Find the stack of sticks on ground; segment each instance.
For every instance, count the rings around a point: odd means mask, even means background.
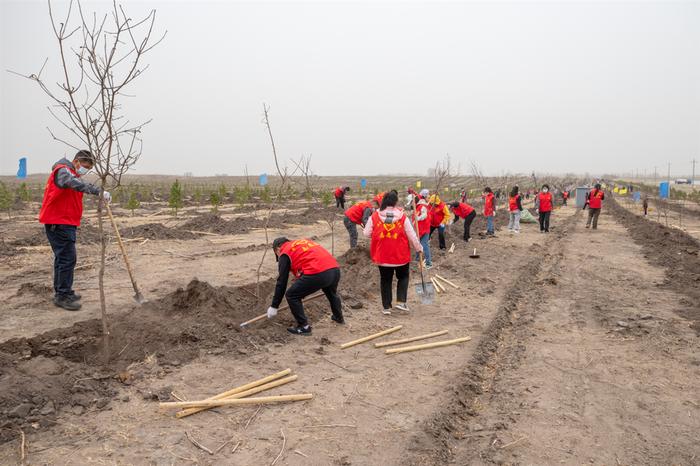
[[[448,280],[439,275],[435,274],[430,280],[434,287],[437,293],[447,293],[447,287],[444,285],[446,284],[456,289],[459,289],[459,286]]]
[[[175,414],[178,419],[212,408],[224,406],[256,404],[264,404],[308,400],[313,398],[312,394],[305,394],[283,395],[247,398],[251,395],[277,387],[297,380],[298,375],[291,375],[291,368],[250,383],[240,386],[203,400],[193,401],[164,402],[159,404],[161,409],[176,408],[183,408]]]
[[[447,340],[431,343],[393,348],[385,350],[385,354],[395,354],[447,346],[453,345],[471,340],[471,337],[467,336],[455,339]],[[407,338],[379,343],[375,343],[375,348],[382,348],[388,346],[393,346],[431,338],[447,334],[449,330],[442,330],[436,332]],[[340,349],[344,349],[373,340],[398,331],[403,327],[399,325],[365,337],[342,344]]]

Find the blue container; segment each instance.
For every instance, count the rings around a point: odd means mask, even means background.
[[[589,190],[588,188],[584,187],[577,187],[575,191],[575,195],[576,205],[577,208],[583,208],[585,204],[586,200],[586,196]]]
[[[670,186],[668,182],[663,182],[659,184],[659,197],[663,199],[667,199],[669,198],[670,190]]]

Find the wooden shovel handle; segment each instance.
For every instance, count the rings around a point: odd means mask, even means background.
[[[109,204],[105,203],[106,209],[109,217],[117,238],[118,244],[122,253],[127,270],[135,292],[138,296],[140,294],[126,251],[120,234],[118,229]]]

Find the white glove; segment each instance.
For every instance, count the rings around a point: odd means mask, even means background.
[[[104,191],[103,194],[103,198],[106,204],[107,202],[107,204],[111,203],[111,195],[108,191]]]
[[[268,318],[272,318],[276,316],[278,311],[278,309],[273,307],[269,307],[267,311],[267,316]]]

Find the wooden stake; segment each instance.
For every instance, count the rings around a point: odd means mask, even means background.
[[[267,404],[294,401],[308,400],[313,398],[313,394],[306,394],[284,395],[251,398],[231,399],[207,400],[180,402],[170,402],[160,403],[158,407],[165,408],[201,408],[199,407],[209,408],[223,406],[258,404]]]
[[[443,330],[437,332],[426,334],[408,338],[403,339],[377,343],[374,344],[375,348],[380,348],[388,346],[392,346],[422,340],[439,336],[443,335],[448,333],[448,330]]]
[[[446,293],[447,291],[446,287],[436,278],[434,276],[432,279],[435,286],[439,288],[441,292]]]
[[[384,352],[387,354],[394,354],[406,352],[416,351],[426,349],[441,347],[452,345],[464,342],[471,340],[470,336],[460,338],[438,342],[419,345],[415,345],[406,347],[389,349]]]
[[[401,329],[402,325],[397,326],[362,338],[345,343],[341,345],[341,349],[345,349],[383,336],[388,334],[393,333]]]
[[[246,397],[293,381],[297,379],[296,375],[280,379],[277,377],[279,374],[286,375],[292,371],[288,369],[286,370],[252,383],[231,390],[207,399],[207,400],[230,399],[234,399]],[[180,418],[188,416],[207,409],[206,408],[188,409],[176,413],[176,417]],[[262,380],[267,380],[261,384],[257,384]]]
[[[441,289],[437,286],[435,280],[431,276],[430,281],[432,283],[435,290],[436,294],[440,294],[441,293]]]
[[[267,318],[267,312],[247,321],[241,323],[239,327],[244,327],[250,324]],[[322,292],[315,294],[305,298],[303,301],[304,303],[313,300],[326,295]],[[289,304],[286,304],[281,306],[278,310],[279,311],[285,310],[289,308]]]
[[[442,280],[442,281],[456,289],[459,289],[460,287],[452,282],[446,279],[441,276],[436,274],[435,277],[440,280]]]

